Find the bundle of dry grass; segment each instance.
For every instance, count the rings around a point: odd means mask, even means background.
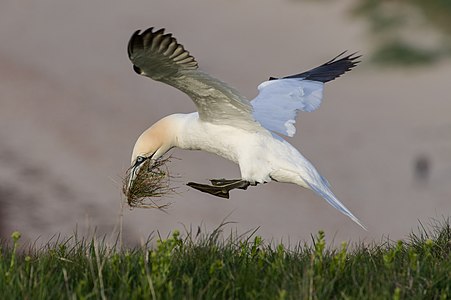
[[[156,202],[162,201],[162,197],[174,192],[174,188],[170,187],[170,178],[166,164],[170,160],[170,156],[166,158],[161,158],[155,161],[151,165],[151,160],[146,160],[136,175],[130,186],[128,186],[131,174],[133,171],[133,167],[128,169],[125,177],[123,181],[123,192],[127,199],[128,204],[132,207],[147,208],[154,208],[163,209],[168,207],[170,203],[161,204]]]

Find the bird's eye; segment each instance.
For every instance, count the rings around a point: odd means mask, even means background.
[[[141,156],[137,156],[137,158],[136,159],[133,167],[136,168],[144,163],[148,158],[148,157]]]

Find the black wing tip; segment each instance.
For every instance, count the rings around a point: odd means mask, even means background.
[[[143,35],[152,34],[154,29],[153,25],[152,27],[150,27],[143,31],[141,35]]]
[[[131,36],[127,47],[128,55],[131,58],[132,55],[137,46],[143,46],[143,41],[142,37],[141,30],[136,30]]]
[[[295,78],[307,80],[317,81],[325,83],[333,80],[339,77],[343,74],[352,69],[361,61],[357,59],[363,57],[356,52],[346,55],[345,55],[348,51],[346,50],[325,63],[317,67],[305,72],[297,74],[284,77],[281,79],[293,79]],[[271,77],[270,80],[277,79]]]
[[[155,31],[154,32],[155,27],[150,27],[145,30],[136,30],[132,35],[129,41],[127,49],[128,49],[128,56],[131,58],[135,48],[143,48],[144,46],[144,39],[149,38],[151,38],[158,35],[164,35],[165,29],[166,28],[161,28]],[[164,36],[167,36],[172,37],[172,33],[169,33]]]
[[[334,67],[334,65],[338,68],[336,69],[337,73],[335,78],[330,79],[332,80],[339,77],[345,73],[351,70],[359,64],[362,61],[358,59],[362,57],[363,56],[358,54],[358,52],[354,52],[350,54],[343,57],[340,56],[342,56],[348,52],[347,50],[341,53],[336,57],[324,65]]]
[[[133,69],[137,74],[142,75],[143,73],[141,69],[142,68],[140,68],[135,65],[133,65]]]
[[[361,55],[357,55],[358,53],[358,51],[354,52],[343,57],[342,56],[346,54],[348,51],[349,50],[345,50],[339,54],[332,59],[325,63],[324,65],[330,64],[339,61],[347,60],[350,61],[354,61],[359,58],[363,56]],[[356,62],[357,63],[361,61]]]
[[[348,50],[345,50],[334,58],[328,62],[323,65],[330,65],[335,63],[342,62],[349,64],[349,69],[345,71],[347,71],[351,69],[361,62],[360,60],[357,60],[363,56],[361,55],[359,55],[357,51],[343,57],[340,56],[342,56],[348,52]]]
[[[148,29],[135,31],[130,38],[127,49],[129,58],[134,65],[133,67],[134,71],[138,74],[147,76],[153,72],[148,68],[158,60],[163,61],[168,70],[166,73],[171,69],[173,73],[180,69],[187,70],[193,70],[198,68],[197,60],[186,50],[182,44],[178,43],[177,39],[170,33],[165,33],[166,28],[161,28],[149,27]]]

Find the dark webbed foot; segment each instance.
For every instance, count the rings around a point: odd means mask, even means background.
[[[236,184],[237,186],[233,188],[237,188],[246,190],[250,183],[241,179],[226,179],[222,178],[224,179],[211,179],[210,182],[211,182],[213,186],[225,186],[232,185]]]
[[[192,182],[187,183],[187,185],[202,192],[208,193],[212,195],[224,198],[229,198],[229,192],[234,189],[241,189],[246,190],[250,183],[247,181],[239,179],[234,180],[220,179],[214,179],[209,181],[211,181],[212,185],[201,184]]]
[[[229,199],[229,191],[225,189],[220,188],[222,187],[208,185],[204,184],[195,183],[193,182],[188,182],[187,185],[202,192],[209,193],[209,194],[223,198],[225,198]]]

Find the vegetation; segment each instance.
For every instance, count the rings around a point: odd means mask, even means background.
[[[447,0],[402,0],[394,1],[362,0],[357,2],[357,4],[353,10],[356,15],[367,18],[369,24],[371,37],[376,43],[376,48],[373,54],[373,61],[383,65],[423,65],[431,63],[451,55],[451,41],[450,37],[451,29],[451,1]]]
[[[356,0],[351,5],[351,14],[366,20],[368,24],[368,36],[374,44],[372,54],[371,61],[381,66],[399,67],[422,66],[429,65],[451,56],[451,0],[399,0],[395,1],[367,0]],[[322,0],[324,4],[338,0]]]
[[[222,239],[224,224],[209,234],[188,232],[184,237],[175,231],[168,239],[159,239],[154,246],[147,245],[132,249],[120,249],[114,246],[107,246],[105,241],[79,239],[75,236],[51,242],[41,249],[19,247],[20,233],[13,233],[9,247],[4,240],[0,249],[0,289],[3,299],[215,299],[448,299],[451,294],[451,229],[449,220],[427,230],[422,226],[417,233],[412,233],[406,241],[388,242],[369,245],[360,244],[349,246],[344,242],[338,250],[326,247],[324,233],[320,232],[312,238],[311,246],[306,244],[289,249],[281,245],[266,244],[255,232],[240,236],[232,234]]]
[[[130,167],[126,172],[126,176],[123,180],[123,192],[130,207],[166,209],[171,203],[160,203],[163,197],[175,192],[175,187],[171,186],[170,181],[171,177],[166,164],[170,161],[171,157],[162,157],[156,160],[146,159],[136,173],[135,166]],[[130,181],[133,177],[134,174],[134,179]]]

